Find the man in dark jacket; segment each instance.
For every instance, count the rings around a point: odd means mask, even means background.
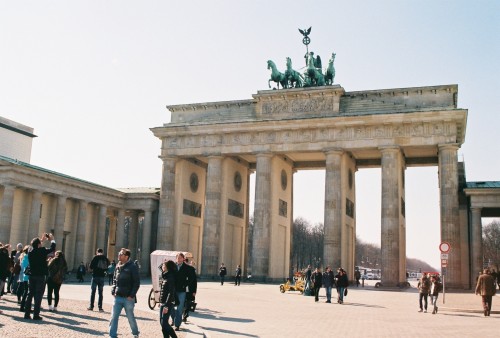
[[[176,293],[178,300],[179,304],[176,311],[172,314],[172,318],[174,321],[175,330],[179,331],[182,320],[183,311],[186,298],[186,293],[190,292],[195,298],[197,289],[197,279],[195,269],[191,266],[185,263],[185,257],[183,253],[179,252],[176,256],[177,263],[176,288]]]
[[[31,247],[28,253],[28,257],[30,270],[29,285],[28,293],[25,305],[25,312],[24,319],[31,319],[30,315],[32,299],[34,298],[33,320],[42,320],[39,314],[46,283],[46,276],[48,275],[47,256],[51,253],[55,252],[56,246],[53,235],[45,233],[42,238],[34,238],[31,242]],[[51,240],[51,244],[50,248],[41,247],[41,243],[45,240]]]
[[[224,264],[225,263],[221,263],[221,265],[219,269],[219,274],[221,285],[224,285],[225,276],[227,275],[227,269]]]
[[[91,291],[90,306],[86,309],[92,311],[94,307],[95,295],[97,287],[99,296],[98,300],[98,304],[99,312],[103,312],[103,294],[104,280],[108,265],[109,265],[109,261],[103,253],[103,249],[98,248],[96,254],[93,258],[90,264],[90,269],[92,272]]]
[[[332,289],[335,284],[335,277],[333,272],[329,265],[327,266],[324,273],[322,278],[323,286],[325,287],[326,295],[327,298],[326,303],[331,303],[331,293]]]
[[[321,289],[322,285],[322,275],[319,269],[320,268],[316,268],[314,272],[311,275],[311,281],[313,285],[313,290],[315,298],[315,302],[318,302],[319,300],[319,290]]]
[[[119,263],[115,270],[112,290],[112,294],[115,298],[111,316],[109,334],[111,338],[116,338],[117,336],[118,319],[123,308],[125,308],[125,312],[130,325],[134,338],[139,337],[139,332],[136,320],[134,314],[134,310],[136,299],[136,294],[140,286],[140,278],[138,268],[130,259],[131,251],[122,247],[118,254]]]

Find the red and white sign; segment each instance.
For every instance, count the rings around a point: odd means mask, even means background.
[[[439,246],[439,251],[440,249],[441,253],[449,253],[450,249],[451,249],[451,245],[447,242],[442,242]]]

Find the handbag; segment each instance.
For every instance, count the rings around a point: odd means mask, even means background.
[[[348,290],[346,287],[344,291],[344,296],[347,296],[348,292]]]

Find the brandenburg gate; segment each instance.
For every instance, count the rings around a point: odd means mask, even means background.
[[[372,215],[381,218],[382,285],[395,286],[406,280],[405,169],[412,166],[439,166],[441,240],[452,244],[447,272],[447,285],[461,287],[469,284],[468,255],[469,248],[459,210],[459,165],[456,153],[464,141],[468,110],[457,108],[458,85],[449,85],[347,92],[339,85],[259,91],[249,100],[189,104],[169,106],[171,122],[151,130],[161,141],[161,157],[163,164],[157,244],[158,249],[186,250],[193,252],[201,276],[215,276],[222,261],[232,270],[239,264],[257,280],[279,280],[289,275],[293,214],[293,172],[303,169],[325,169],[324,253],[323,264],[344,268],[353,276],[356,227],[355,173],[359,168],[381,167],[382,204],[380,215]],[[249,176],[255,172],[254,225],[250,242],[248,236],[249,210]]]

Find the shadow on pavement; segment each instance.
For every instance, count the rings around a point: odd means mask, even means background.
[[[373,305],[358,303],[353,303],[347,302],[341,305],[346,306],[357,306],[371,308],[381,308],[385,309],[386,307],[378,305]]]
[[[199,326],[202,330],[210,331],[213,332],[217,332],[226,334],[231,335],[235,335],[251,337],[260,337],[256,335],[248,334],[244,333],[230,330],[226,330],[222,329]]]
[[[199,308],[194,314],[193,312],[193,317],[197,317],[205,319],[210,319],[222,321],[227,321],[245,323],[253,322],[256,321],[252,319],[236,318],[232,317],[216,316],[217,312],[212,311],[207,309]]]

